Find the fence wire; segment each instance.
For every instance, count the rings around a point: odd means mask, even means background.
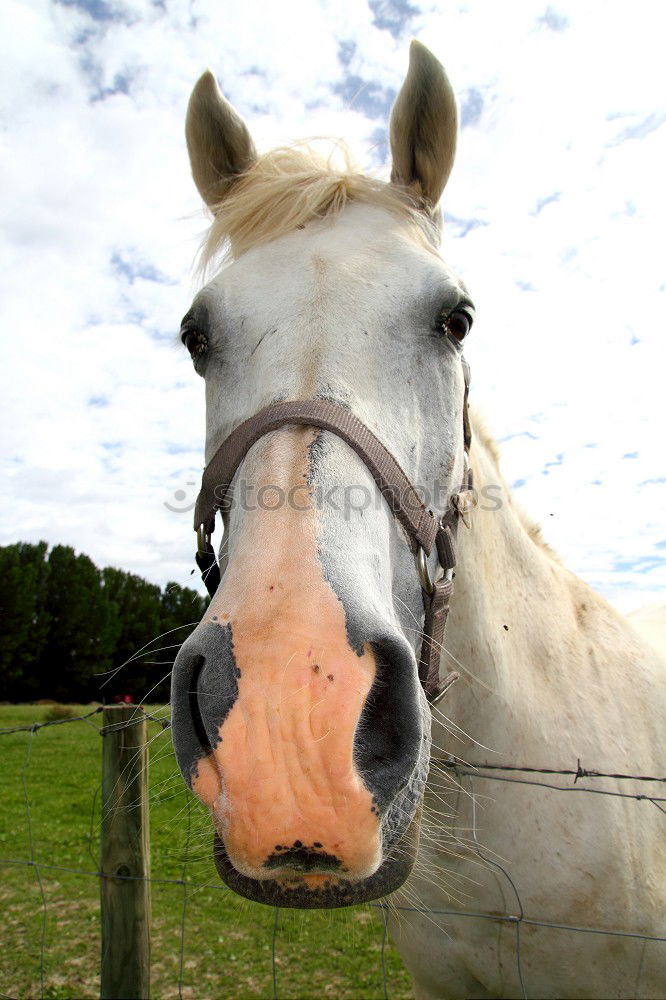
[[[497,861],[487,856],[477,838],[474,780],[478,779],[527,785],[551,791],[595,794],[650,802],[666,815],[666,797],[578,786],[579,779],[612,779],[666,784],[666,776],[658,776],[603,772],[583,767],[579,758],[575,768],[562,769],[488,763],[471,764],[451,755],[431,758],[431,767],[440,773],[449,772],[468,781],[472,806],[472,841],[478,857],[484,864],[496,868],[505,879],[515,895],[517,913],[501,914],[470,910],[423,907],[379,901],[366,904],[370,909],[378,911],[383,923],[380,951],[380,981],[383,1000],[389,999],[386,953],[389,914],[397,912],[485,920],[514,926],[516,935],[516,970],[523,1000],[529,998],[522,969],[520,927],[524,925],[578,934],[641,940],[643,944],[636,984],[638,988],[646,942],[666,943],[666,937],[599,927],[586,927],[532,918],[525,915],[519,892],[508,870]],[[101,735],[139,724],[146,719],[159,723],[163,730],[170,727],[170,718],[145,712],[130,721],[99,727],[89,720],[108,706],[98,706],[87,713],[20,726],[0,728],[0,736],[25,732],[29,734],[21,772],[26,821],[29,859],[0,857],[0,864],[34,869],[40,895],[41,924],[39,962],[40,998],[45,997],[45,961],[47,918],[47,900],[41,876],[42,870],[67,873],[100,880],[106,876],[100,871],[100,857],[95,858],[92,850],[95,810],[100,785],[94,792],[91,806],[89,851],[95,870],[89,870],[39,861],[36,857],[28,783],[28,770],[32,756],[35,733],[44,728],[78,722],[84,722]],[[226,893],[230,891],[222,884],[196,881],[187,877],[191,832],[192,797],[188,793],[186,800],[187,817],[184,859],[180,878],[122,875],[113,875],[119,880],[146,881],[152,884],[182,887],[182,896],[179,941],[178,997],[183,998],[188,891],[194,889]],[[277,955],[279,922],[279,908],[275,907],[271,939],[271,981],[273,999],[278,999]],[[573,778],[573,785],[561,785],[508,775],[518,773]],[[17,999],[0,990],[0,998]]]

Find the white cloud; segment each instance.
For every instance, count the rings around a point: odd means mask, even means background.
[[[501,440],[508,482],[525,480],[517,494],[573,569],[624,608],[657,598],[664,586],[664,496],[664,476],[661,405],[666,284],[663,275],[665,121],[661,82],[665,14],[660,5],[634,5],[629,18],[623,2],[515,2],[510,7],[473,0],[453,6],[425,2],[411,18],[407,5],[384,4],[381,24],[402,24],[391,30],[376,25],[377,3],[288,1],[276,7],[251,0],[243,4],[84,0],[75,4],[6,1],[2,50],[2,269],[4,514],[1,541],[44,538],[73,544],[100,562],[121,565],[161,583],[169,576],[189,583],[192,545],[189,514],[171,514],[163,504],[198,475],[203,443],[203,388],[171,341],[192,294],[191,263],[206,222],[188,172],[183,137],[184,110],[195,78],[209,64],[249,123],[261,148],[307,135],[346,136],[362,163],[374,165],[378,100],[399,86],[406,70],[408,33],[413,31],[443,59],[462,101],[473,95],[444,209],[452,218],[483,221],[476,229],[450,223],[443,248],[477,296],[479,319],[468,351],[473,367],[473,395]],[[350,106],[351,76],[365,86]]]

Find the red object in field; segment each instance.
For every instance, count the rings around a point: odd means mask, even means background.
[[[120,703],[131,704],[133,703],[133,696],[129,694],[124,695],[116,694],[113,699],[116,704]]]

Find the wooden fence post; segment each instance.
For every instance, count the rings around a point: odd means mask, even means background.
[[[135,705],[107,706],[103,712],[102,809],[101,844],[101,997],[141,1000],[150,996],[150,924],[151,920],[148,785],[147,723],[142,709]]]

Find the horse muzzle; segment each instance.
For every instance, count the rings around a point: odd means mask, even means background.
[[[412,868],[418,842],[418,808],[424,788],[429,750],[428,710],[419,687],[413,651],[396,637],[370,641],[357,651],[336,637],[285,627],[262,630],[256,622],[226,621],[204,621],[182,647],[175,665],[172,692],[174,746],[181,771],[195,793],[209,807],[215,830],[214,859],[222,880],[241,895],[260,902],[293,907],[335,907],[380,897],[400,886]]]
[[[387,895],[401,887],[412,869],[418,852],[420,824],[420,807],[418,807],[407,829],[400,840],[371,876],[353,882],[335,869],[315,875],[297,872],[277,878],[254,879],[243,875],[231,864],[223,842],[218,833],[214,836],[213,857],[220,877],[227,886],[241,896],[267,905],[303,909],[332,909],[370,901]]]

